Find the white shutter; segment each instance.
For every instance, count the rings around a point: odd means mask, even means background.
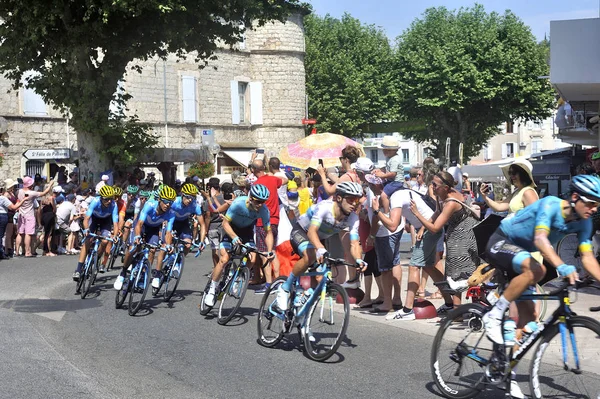
[[[262,82],[249,82],[250,94],[250,122],[252,125],[263,124],[262,98]]]
[[[503,144],[502,145],[502,159],[506,159],[507,157],[508,148],[507,143]]]
[[[240,123],[240,112],[238,85],[238,81],[232,80],[231,82],[230,80],[231,94],[232,120],[232,124],[236,125]]]
[[[182,76],[182,102],[183,118],[183,122],[197,122],[196,111],[196,78],[192,76]]]

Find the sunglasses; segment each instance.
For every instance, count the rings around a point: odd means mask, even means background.
[[[518,171],[514,169],[509,169],[508,174],[512,176],[514,176],[518,175]]]
[[[192,200],[196,198],[195,197],[190,195],[184,195],[186,194],[182,195],[183,198]]]
[[[345,199],[347,203],[352,205],[356,205],[360,203],[361,198],[357,197],[347,197],[343,198]]]
[[[111,202],[114,200],[111,198],[106,198],[102,197],[101,200],[101,201],[106,202]]]
[[[597,207],[600,205],[597,201],[593,200],[581,195],[579,195],[579,198],[589,207]]]
[[[265,204],[266,201],[259,200],[252,197],[251,200],[254,204],[259,206]]]
[[[166,205],[172,205],[174,201],[172,200],[161,199],[161,202]]]

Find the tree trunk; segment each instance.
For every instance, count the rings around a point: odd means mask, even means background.
[[[79,157],[79,162],[80,178],[87,177],[90,187],[94,187],[96,183],[100,181],[101,174],[112,167],[108,158],[101,155],[103,154],[106,144],[102,142],[101,138],[97,135],[87,132],[77,132],[77,136]]]

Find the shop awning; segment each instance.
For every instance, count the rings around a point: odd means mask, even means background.
[[[242,149],[240,150],[223,150],[223,153],[239,164],[245,168],[247,168],[250,162],[252,155],[252,149]]]
[[[461,168],[462,172],[469,174],[469,180],[472,182],[480,182],[485,181],[500,182],[505,181],[505,178],[500,167],[502,165],[495,164],[491,165],[466,165]]]

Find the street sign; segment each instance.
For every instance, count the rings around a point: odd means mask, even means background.
[[[67,148],[63,148],[59,149],[29,149],[24,152],[23,156],[29,160],[57,159],[66,159],[70,158],[70,150]]]
[[[317,123],[317,120],[315,119],[302,119],[302,124],[307,125],[313,125]]]
[[[203,129],[202,131],[202,135],[201,140],[202,144],[206,146],[210,146],[215,143],[214,142],[214,137],[213,130],[211,129]]]

